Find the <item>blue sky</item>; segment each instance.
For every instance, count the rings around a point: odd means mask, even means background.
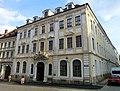
[[[32,17],[37,15],[38,16],[42,16],[42,11],[49,8],[54,11],[56,7],[60,6],[64,8],[67,3],[72,1],[74,4],[78,4],[89,3],[92,9],[103,27],[108,35],[113,44],[117,49],[120,54],[120,44],[119,40],[120,36],[120,0],[0,0],[0,33],[4,33],[4,30],[7,29],[10,31],[16,27],[17,26],[19,26],[25,24],[27,18],[32,18]]]

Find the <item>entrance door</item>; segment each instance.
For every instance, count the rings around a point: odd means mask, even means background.
[[[11,70],[10,66],[6,66],[5,75],[5,77],[3,78],[8,79],[8,77],[10,74]]]
[[[36,76],[37,81],[43,81],[44,79],[44,63],[43,62],[39,62],[37,65],[37,78]]]

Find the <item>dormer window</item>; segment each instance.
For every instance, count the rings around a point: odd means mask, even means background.
[[[66,5],[67,9],[71,9],[75,7],[73,2],[71,2]]]
[[[48,15],[48,11],[46,11],[44,15],[45,15],[46,18]]]
[[[60,9],[57,9],[57,13],[60,13]]]
[[[69,6],[68,4],[68,9],[71,9],[72,7],[71,3]]]
[[[49,9],[47,9],[43,11],[44,17],[47,17],[53,15],[55,14]]]
[[[57,14],[58,13],[59,13],[63,11],[62,7],[58,7],[55,9]]]

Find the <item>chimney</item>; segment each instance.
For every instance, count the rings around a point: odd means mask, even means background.
[[[4,34],[8,33],[8,32],[7,28],[4,33]]]

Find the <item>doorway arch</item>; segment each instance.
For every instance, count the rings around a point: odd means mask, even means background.
[[[8,75],[9,76],[11,72],[11,68],[8,64],[6,67],[5,74],[5,75],[4,79],[8,79]]]
[[[42,62],[38,62],[37,65],[37,69],[36,80],[38,81],[42,81],[43,83],[44,77],[44,63]]]

